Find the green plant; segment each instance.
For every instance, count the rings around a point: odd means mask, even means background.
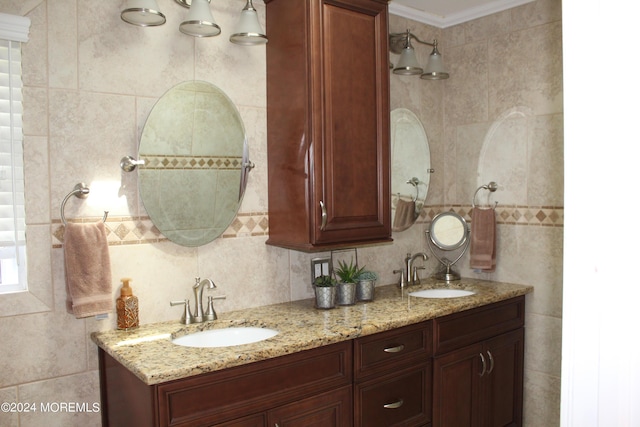
[[[347,266],[346,262],[339,261],[339,268],[335,272],[338,277],[339,277],[341,282],[346,283],[354,283],[357,281],[357,277],[364,271],[364,266],[363,268],[359,268],[351,262]]]
[[[378,276],[375,272],[367,270],[363,270],[357,277],[356,280],[359,281],[364,281],[369,280],[374,281],[378,280]]]
[[[326,275],[322,275],[317,277],[314,279],[314,285],[318,287],[331,287],[336,285],[337,283],[335,279],[330,276]]]

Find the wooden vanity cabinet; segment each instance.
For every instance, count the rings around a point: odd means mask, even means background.
[[[388,45],[388,4],[386,0],[265,0],[269,42],[266,47],[267,77],[267,104],[269,233],[268,244],[304,251],[316,251],[367,243],[391,241],[390,208],[390,141]]]
[[[430,321],[356,339],[354,343],[354,426],[359,427],[424,426],[430,425],[431,418],[432,362],[432,326]]]
[[[524,346],[524,296],[440,318],[434,320],[434,341],[435,351],[433,377],[433,427],[461,427],[478,426],[497,427],[522,425]]]
[[[101,390],[103,425],[121,427],[216,426],[235,427],[290,426],[302,426],[313,425],[313,420],[321,420],[320,425],[330,427],[350,427],[352,418],[352,343],[348,341],[267,360],[150,386],[145,384],[105,352],[100,350]]]

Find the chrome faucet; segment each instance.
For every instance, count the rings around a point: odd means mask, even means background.
[[[411,253],[407,253],[407,255],[404,260],[404,268],[400,270],[395,270],[392,272],[396,274],[401,273],[400,282],[400,287],[403,288],[411,285],[420,284],[420,280],[418,274],[418,269],[424,269],[424,267],[416,267],[412,265],[417,258],[421,257],[424,261],[428,260],[428,256],[423,251],[412,256]]]

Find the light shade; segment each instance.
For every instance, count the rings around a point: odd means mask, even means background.
[[[421,79],[430,80],[434,80],[449,79],[449,74],[445,70],[441,54],[439,52],[436,45],[433,50],[428,59],[427,65],[423,73],[420,77]]]
[[[423,69],[419,66],[415,52],[415,51],[411,45],[409,39],[408,40],[400,55],[400,57],[397,66],[393,70],[393,74],[408,75],[415,75],[423,73]]]
[[[121,19],[130,24],[146,27],[147,26],[156,26],[164,24],[166,21],[165,15],[160,12],[155,0],[129,0],[127,4],[127,8],[121,12]]]
[[[237,31],[230,36],[229,40],[233,43],[243,45],[258,45],[267,43],[268,40],[259,22],[257,12],[252,3],[252,0],[247,0],[247,2],[241,13],[240,19],[236,29]]]
[[[221,30],[214,20],[210,9],[208,0],[192,0],[188,15],[185,20],[180,24],[179,29],[182,33],[197,37],[208,37],[220,35]]]

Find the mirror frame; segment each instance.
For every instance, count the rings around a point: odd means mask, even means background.
[[[441,250],[450,251],[457,249],[468,243],[469,237],[469,225],[459,214],[452,212],[443,212],[434,216],[429,228],[429,236],[432,243]],[[449,219],[457,220],[460,226],[460,230],[455,232],[461,235],[459,239],[455,243],[447,244],[440,238],[436,235],[439,234],[436,229],[437,225],[443,221]]]

